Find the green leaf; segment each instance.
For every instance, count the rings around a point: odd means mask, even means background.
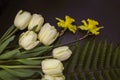
[[[40,65],[41,61],[42,60],[33,60],[23,59],[19,59],[21,60],[16,60],[19,62],[23,64],[30,65]]]
[[[6,69],[4,70],[11,74],[17,77],[25,77],[23,78],[28,77],[29,77],[35,74],[37,72],[35,70],[29,69],[10,69],[5,67],[4,69]]]
[[[65,70],[66,80],[120,80],[120,46],[118,46],[114,48],[113,49],[112,44],[108,45],[106,41],[104,42],[100,42],[90,41],[85,44],[86,45],[80,46],[76,45],[74,51],[73,49],[73,53],[71,57],[64,65],[66,65],[65,68]]]
[[[41,46],[43,47],[39,47],[28,51],[21,52],[21,54],[17,55],[17,58],[27,58],[39,56],[44,55],[52,49],[52,47],[50,46]]]
[[[42,50],[50,49],[52,47],[50,46],[39,46],[41,47],[37,47],[31,50],[29,50],[22,52],[22,54],[33,53],[38,52]]]
[[[11,59],[12,58],[19,53],[20,53],[19,49],[14,49],[16,50],[9,51],[0,55],[0,59]]]
[[[3,80],[21,80],[11,74],[4,70],[0,70],[0,80],[2,79]]]
[[[0,52],[1,54],[6,47],[7,47],[10,42],[14,40],[15,36],[13,36],[9,38],[0,45]]]

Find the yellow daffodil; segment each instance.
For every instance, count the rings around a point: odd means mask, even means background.
[[[65,29],[64,30],[68,29],[74,33],[75,33],[77,29],[75,24],[74,26],[72,23],[76,21],[72,18],[68,16],[65,16],[65,21],[59,18],[56,18],[56,20],[60,21],[56,24],[60,27]]]
[[[82,25],[78,27],[82,30],[85,30],[89,32],[87,33],[90,33],[94,35],[99,35],[100,31],[99,33],[99,30],[104,27],[98,27],[99,23],[96,21],[91,19],[87,19],[87,21],[83,20],[82,21],[83,25]]]

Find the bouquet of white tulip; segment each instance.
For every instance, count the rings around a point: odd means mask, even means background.
[[[62,36],[67,29],[68,29],[74,33],[75,33],[77,29],[76,25],[71,24],[75,21],[72,17],[66,16],[66,20],[65,21],[58,18],[56,18],[59,22],[57,23],[59,27],[65,28],[60,32],[59,33],[55,27],[56,26],[51,26],[50,23],[44,23],[44,18],[39,14],[35,14],[31,15],[31,13],[27,11],[24,11],[20,10],[17,14],[14,21],[14,25],[9,28],[6,32],[0,39],[0,71],[1,71],[8,76],[5,78],[0,76],[3,80],[18,80],[25,78],[39,78],[37,74],[41,75],[41,79],[42,80],[65,80],[65,76],[63,72],[64,68],[62,61],[68,60],[72,54],[72,51],[69,46],[65,46],[68,44],[77,42],[85,38],[90,35],[98,35],[99,33],[99,29],[101,29],[103,27],[97,28],[94,20],[87,20],[90,21],[88,25],[83,20],[84,25],[78,27],[83,30],[87,30],[87,34],[81,38],[77,40],[62,44],[56,44],[54,43],[58,37]],[[21,33],[17,42],[18,42],[19,46],[15,46],[9,47],[9,44],[13,42],[16,35],[14,34],[19,30],[23,30],[25,31]],[[52,55],[47,55],[47,53],[51,52],[52,49]]]

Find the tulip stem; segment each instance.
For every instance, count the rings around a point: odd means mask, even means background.
[[[10,36],[14,34],[14,33],[18,31],[18,28],[13,29],[15,30],[10,34]]]
[[[10,37],[16,32],[18,31],[18,28],[15,28],[11,33],[4,38],[2,39],[1,43],[8,39]],[[13,24],[12,26],[14,26]]]
[[[14,33],[18,31],[18,28],[15,28],[11,34],[10,32],[10,36],[9,34],[5,39],[5,40],[12,36]]]
[[[39,72],[39,73],[43,78],[44,74],[40,71]]]
[[[20,46],[16,49],[20,49],[19,50],[23,48]]]
[[[13,60],[9,60],[5,61],[4,59],[4,61],[0,61],[0,63],[6,63],[19,61],[24,59],[27,60],[37,60],[49,58],[52,58],[54,56],[42,56],[44,57],[40,57],[28,58],[19,59]]]
[[[52,56],[42,56],[44,57],[39,57],[29,58],[25,58],[28,60],[32,60],[41,59],[52,58]]]
[[[15,69],[22,68],[41,68],[41,66],[28,66],[24,65],[12,66],[0,65],[0,68],[17,68]]]

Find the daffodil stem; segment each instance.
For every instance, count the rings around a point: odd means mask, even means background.
[[[0,65],[0,68],[15,68],[13,69],[17,68],[15,69],[22,68],[27,68],[25,69],[32,68],[41,68],[41,66],[30,66],[22,65],[12,66]]]
[[[78,40],[79,41],[84,39],[90,35],[88,34],[85,35]]]
[[[66,43],[55,46],[53,47],[57,47],[67,45],[80,41],[84,39],[89,36],[88,32],[87,34],[80,38],[76,40]]]
[[[65,33],[66,29],[65,29],[61,31],[59,35],[60,38],[64,33]]]

